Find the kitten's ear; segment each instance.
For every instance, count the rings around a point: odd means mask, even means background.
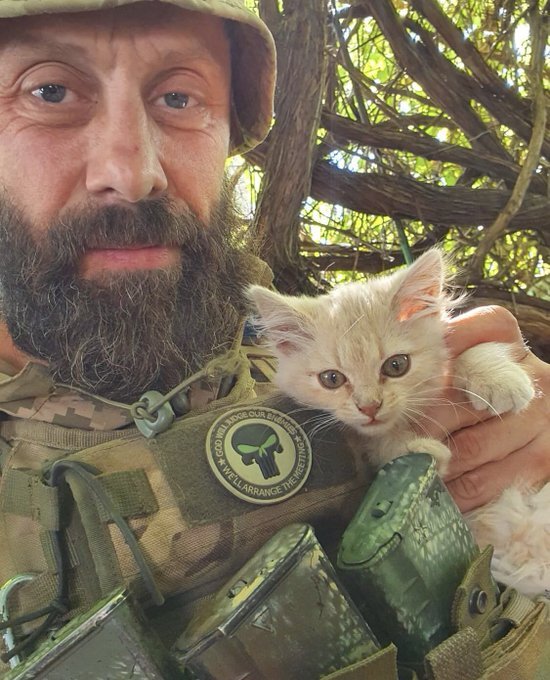
[[[443,256],[439,250],[434,248],[426,252],[405,271],[393,300],[393,304],[399,321],[405,321],[415,317],[441,313],[442,303],[444,297],[443,288],[445,273],[445,265]]]
[[[261,286],[251,285],[246,292],[248,297],[254,305],[257,311],[257,318],[262,332],[277,351],[289,355],[303,348],[312,338],[313,329],[310,322],[306,316],[296,309],[295,303],[298,298],[283,295],[269,290]]]

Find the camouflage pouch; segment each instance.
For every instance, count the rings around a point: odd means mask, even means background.
[[[6,680],[94,680],[101,679],[134,680],[184,680],[184,673],[146,624],[139,607],[124,589],[119,589],[111,595],[95,604],[91,609],[51,635],[27,660],[19,664],[6,676]]]
[[[488,548],[472,562],[455,595],[451,615],[454,634],[428,653],[425,662],[425,677],[429,680],[545,680],[550,677],[550,607],[547,601],[533,602],[509,587],[497,598],[492,596],[490,568],[492,549]]]
[[[318,680],[321,676],[380,654],[380,646],[347,594],[340,586],[333,567],[307,524],[292,524],[281,530],[267,542],[194,618],[173,648],[176,657],[203,680],[224,680],[228,678],[253,678],[257,680]]]
[[[479,550],[460,512],[436,473],[433,459],[428,454],[410,454],[392,461],[380,471],[367,493],[362,504],[344,534],[337,560],[338,571],[358,607],[382,644],[394,643],[397,647],[399,667],[423,675],[425,655],[454,632],[451,619],[452,604],[458,587],[472,561],[479,554]],[[496,591],[496,583],[490,586]]]

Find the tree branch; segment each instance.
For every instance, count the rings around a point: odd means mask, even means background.
[[[472,93],[463,89],[467,79],[446,59],[436,50],[429,50],[429,44],[413,43],[405,29],[391,2],[384,0],[369,0],[368,5],[369,10],[387,39],[398,62],[424,90],[432,100],[452,117],[470,138],[474,149],[492,154],[509,160],[509,156],[492,133],[478,116],[469,103]]]
[[[441,36],[460,58],[466,67],[470,69],[480,87],[475,90],[476,99],[486,107],[488,111],[500,121],[515,131],[524,141],[528,141],[533,135],[533,126],[529,120],[530,112],[526,102],[519,97],[486,63],[471,41],[454,25],[435,0],[411,0],[411,5],[430,22]],[[546,142],[542,147],[546,156],[550,158],[550,143]]]
[[[508,200],[510,192],[490,189],[472,189],[457,186],[441,187],[403,177],[387,176],[382,177],[372,173],[357,173],[337,168],[324,160],[314,167],[311,195],[315,199],[337,204],[362,213],[409,218],[440,225],[475,227],[492,223]],[[532,229],[550,232],[550,200],[544,197],[529,195],[522,208],[510,221],[509,227],[515,229]]]
[[[480,174],[490,176],[497,180],[502,179],[516,181],[520,171],[519,166],[509,160],[505,160],[485,153],[481,154],[465,147],[443,143],[427,135],[390,129],[387,125],[364,125],[338,115],[325,111],[322,116],[321,122],[325,129],[337,137],[343,138],[350,142],[372,147],[405,151],[428,159],[449,162],[465,167],[471,168]],[[533,182],[536,186],[537,192],[546,195],[546,183],[542,177],[533,176]]]
[[[524,163],[510,197],[505,206],[494,222],[484,234],[472,259],[469,271],[472,274],[482,269],[485,258],[497,240],[507,228],[523,203],[536,168],[539,162],[540,153],[546,129],[547,114],[546,107],[546,98],[542,80],[543,65],[548,33],[545,23],[535,9],[533,13],[532,28],[532,77],[534,92],[535,111],[533,132]]]
[[[262,254],[274,270],[276,279],[284,269],[298,276],[300,267],[299,248],[300,213],[303,203],[310,193],[311,171],[317,131],[319,124],[326,69],[325,45],[327,36],[326,19],[326,0],[284,0],[283,26],[276,34],[279,76],[275,108],[275,123],[270,134],[270,142],[265,159],[264,172],[255,213],[254,229],[263,247]]]

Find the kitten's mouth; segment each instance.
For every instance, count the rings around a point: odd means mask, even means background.
[[[385,422],[379,419],[375,418],[367,422],[361,424],[362,427],[366,428],[373,427],[385,424]]]

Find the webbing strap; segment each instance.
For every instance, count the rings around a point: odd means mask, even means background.
[[[380,651],[365,659],[323,677],[322,680],[366,680],[371,678],[378,680],[397,680],[397,650],[394,645],[390,645]],[[414,676],[409,679],[414,680]]]
[[[31,517],[41,525],[44,529],[57,531],[59,527],[59,508],[58,489],[45,485],[37,474],[26,470],[10,469],[3,476],[3,491],[0,497],[0,507],[3,512],[24,516]]]
[[[425,660],[426,676],[427,680],[513,680],[548,680],[550,676],[550,606],[546,602],[535,603],[509,587],[502,595],[498,604],[483,617],[481,627],[465,626],[429,653]],[[474,567],[462,587],[462,591],[457,601],[466,596],[472,587],[479,587],[483,582],[483,574]],[[484,563],[488,565],[486,556],[477,561],[477,567]],[[488,643],[487,626],[490,631],[490,639]],[[464,601],[463,614],[467,614]]]
[[[6,466],[10,453],[11,455],[12,447],[4,439],[0,437],[0,476],[2,475],[2,471]]]
[[[111,500],[113,509],[125,518],[151,514],[158,510],[158,503],[151,488],[146,472],[142,469],[135,469],[98,475],[96,479],[101,483]],[[103,523],[112,520],[111,513],[101,504],[97,504],[100,518]]]
[[[513,628],[498,642],[483,651],[484,663],[486,670],[482,680],[548,680],[550,676],[550,620],[548,616],[549,606],[542,602],[537,604],[533,603],[532,609],[521,621],[517,627]]]
[[[78,450],[88,448],[130,435],[135,433],[135,429],[127,430],[115,430],[109,431],[72,429],[39,421],[33,421],[21,419],[11,419],[0,422],[0,436],[8,441],[16,439],[39,443],[56,449],[69,450]]]
[[[489,545],[471,564],[455,594],[451,615],[451,622],[453,630],[460,630],[464,628],[471,628],[475,630],[482,647],[487,646],[492,640],[491,635],[493,623],[500,612],[498,601],[498,588],[491,574],[491,564],[493,549]],[[483,598],[483,607],[476,606],[475,598]]]
[[[122,583],[123,579],[108,529],[105,524],[101,522],[95,497],[82,481],[75,474],[67,473],[65,479],[69,486],[81,518],[99,582],[102,595],[107,595]]]
[[[425,658],[426,680],[475,680],[482,677],[483,671],[483,662],[476,632],[470,627],[463,629],[443,642],[430,652]]]
[[[40,542],[48,570],[51,574],[56,572],[57,565],[54,542],[51,531],[42,530],[39,534]],[[79,564],[79,561],[73,543],[66,534],[64,543],[65,553],[64,557],[67,568],[73,568]]]
[[[500,618],[517,628],[521,623],[534,609],[536,605],[533,601],[512,589],[508,589],[503,593],[502,598],[504,605],[503,611]]]
[[[32,518],[39,523],[44,530],[59,530],[59,511],[58,488],[45,485],[37,474],[29,470],[12,469],[7,471],[4,477],[4,489],[0,499],[0,507],[3,512]],[[150,514],[158,510],[158,504],[144,470],[138,469],[102,474],[98,478],[111,500],[115,510],[123,517],[132,517]],[[103,524],[110,520],[110,514],[102,506],[98,504],[98,516]]]

